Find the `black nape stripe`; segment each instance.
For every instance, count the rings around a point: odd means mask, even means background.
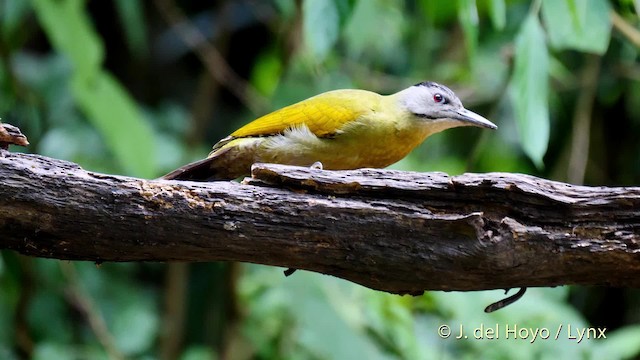
[[[413,113],[413,115],[414,115],[421,118],[433,120],[441,119],[442,118],[437,116],[426,114]]]
[[[433,87],[440,87],[440,85],[434,82],[428,81],[423,81],[425,82],[421,82],[414,85],[415,86]]]
[[[456,97],[454,92],[446,86],[439,84],[435,82],[427,81],[423,82],[421,82],[413,86],[424,87],[433,88],[438,89],[448,96],[445,97],[448,103],[449,101],[450,103],[450,99]]]

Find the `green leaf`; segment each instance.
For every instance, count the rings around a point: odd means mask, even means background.
[[[179,360],[214,360],[218,359],[217,354],[209,347],[202,345],[194,345],[196,346],[191,346],[186,349],[181,356]]]
[[[511,96],[514,106],[521,143],[525,152],[539,168],[543,167],[543,157],[547,149],[549,137],[548,80],[549,58],[543,31],[537,17],[533,13],[528,16],[516,39],[514,72],[510,86]]]
[[[42,342],[37,344],[32,355],[32,359],[37,360],[63,360],[73,358],[78,354],[74,354],[74,347],[60,343],[48,342]]]
[[[286,18],[291,18],[295,16],[296,14],[296,4],[295,0],[274,0],[273,2],[275,6],[285,19]]]
[[[640,325],[630,325],[616,330],[613,332],[605,331],[606,339],[602,339],[595,344],[594,358],[609,358],[628,359],[637,358],[640,354],[640,342],[637,341],[640,337]]]
[[[337,9],[333,0],[306,0],[303,4],[303,31],[305,43],[312,56],[318,62],[322,62],[334,45],[337,40],[339,31],[339,14]]]
[[[475,57],[478,40],[478,12],[475,0],[458,0],[458,17],[462,27],[465,39],[465,46],[466,44],[468,58],[472,61]]]
[[[20,26],[29,14],[30,7],[29,2],[21,0],[5,0],[0,2],[0,35],[6,43],[10,43],[11,38],[16,36],[16,31],[20,31]]]
[[[73,65],[72,90],[74,98],[89,120],[101,133],[110,149],[128,174],[144,177],[155,176],[153,156],[154,152],[154,135],[151,128],[141,115],[134,101],[114,78],[102,68],[104,53],[102,42],[93,28],[84,8],[85,0],[34,0],[33,5],[39,19],[54,48],[66,55]]]
[[[543,0],[542,13],[551,45],[557,49],[571,49],[598,54],[602,54],[607,50],[611,34],[610,6],[606,0]]]
[[[506,9],[505,0],[489,0],[490,10],[490,17],[493,25],[495,29],[501,30],[505,28],[506,22]]]
[[[585,12],[586,8],[584,5],[587,3],[583,1],[579,4],[576,3],[576,0],[566,0],[566,4],[568,5],[569,11],[570,16],[571,14],[571,19],[574,27],[578,29],[585,25],[582,23],[585,16]]]
[[[154,177],[154,165],[153,156],[154,150],[153,132],[148,123],[144,121],[136,105],[119,83],[109,73],[99,72],[92,81],[85,81],[78,77],[73,77],[72,88],[79,105],[89,119],[105,138],[106,143],[114,154],[120,161],[128,173],[144,177]]]
[[[390,359],[389,354],[384,352],[369,335],[367,309],[372,308],[368,304],[368,295],[373,291],[360,287],[354,287],[344,281],[328,277],[320,277],[310,272],[300,271],[285,281],[282,276],[282,270],[261,266],[250,266],[246,276],[241,279],[239,286],[240,293],[246,300],[248,317],[245,321],[244,333],[252,340],[258,358],[315,359]],[[289,345],[283,347],[276,336],[287,341]],[[373,295],[383,297],[392,295],[375,293]],[[403,319],[398,322],[409,322],[412,326],[410,319]],[[398,311],[409,313],[406,308]]]
[[[140,0],[119,0],[114,1],[126,35],[127,44],[131,52],[140,58],[148,52],[146,37],[147,37],[144,16],[143,5]]]
[[[257,59],[254,67],[252,71],[251,82],[260,93],[269,97],[273,95],[277,87],[283,72],[283,65],[276,50],[271,49],[261,54]]]
[[[128,355],[140,354],[151,347],[158,331],[158,326],[159,320],[154,308],[144,297],[132,296],[132,301],[123,308],[116,312],[113,325],[113,334],[117,348],[125,354]]]
[[[349,55],[357,61],[367,61],[386,66],[405,61],[407,56],[403,47],[403,36],[407,23],[401,3],[396,1],[370,0],[366,1],[358,1],[351,16],[345,25],[344,34]]]
[[[64,53],[74,65],[75,71],[83,76],[89,76],[99,70],[104,57],[104,51],[101,40],[95,32],[84,10],[85,0],[62,0],[58,1],[48,0],[33,0],[34,9],[42,25],[54,48]]]
[[[311,274],[303,272],[287,285],[294,289],[296,294],[296,306],[291,306],[291,310],[299,322],[298,327],[297,340],[313,357],[320,358],[353,359],[359,358],[374,359],[385,359],[371,340],[361,328],[351,323],[357,315],[359,308],[350,293],[345,293],[339,280],[323,278],[319,280]],[[328,348],[325,344],[333,344],[332,348]],[[351,315],[351,319],[344,315]]]
[[[444,26],[455,20],[456,14],[456,7],[452,6],[450,2],[439,0],[420,0],[419,4],[423,14],[429,21],[432,24],[438,26]]]

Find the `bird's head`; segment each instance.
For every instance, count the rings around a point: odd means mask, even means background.
[[[427,122],[433,133],[441,131],[449,128],[463,126],[474,126],[483,127],[491,129],[497,129],[497,126],[482,116],[475,113],[464,108],[459,98],[448,87],[432,82],[422,82],[402,91],[397,94],[401,105],[409,112],[420,120]]]

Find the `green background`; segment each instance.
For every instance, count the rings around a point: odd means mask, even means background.
[[[427,79],[453,87],[466,106],[498,124],[498,131],[459,127],[434,136],[392,168],[417,171],[474,172],[520,172],[577,184],[617,186],[640,184],[640,36],[637,0],[419,0],[409,1],[375,0],[172,1],[0,0],[0,118],[21,128],[32,144],[26,151],[77,162],[88,170],[153,178],[207,154],[211,145],[238,127],[267,112],[328,90],[340,88],[359,88],[389,94]],[[640,292],[635,289],[568,287],[529,290],[522,300],[493,314],[484,314],[483,307],[504,297],[503,291],[430,293],[417,297],[391,295],[370,290],[335,278],[301,271],[286,279],[281,269],[258,265],[214,263],[182,264],[130,263],[101,265],[28,258],[4,250],[0,257],[0,358],[71,359],[99,358],[166,359],[441,359],[636,358],[640,356]],[[505,326],[549,331],[550,338],[505,339]],[[573,339],[583,327],[606,328],[606,339]],[[495,327],[498,323],[500,339],[473,339],[473,329]],[[468,331],[469,339],[440,338],[438,326],[449,325],[455,337],[461,325]],[[561,325],[559,340],[552,339]]]

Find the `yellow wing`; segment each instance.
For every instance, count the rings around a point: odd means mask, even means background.
[[[336,90],[321,94],[275,111],[259,118],[233,132],[230,137],[235,138],[258,136],[282,133],[288,128],[304,124],[318,137],[334,136],[346,124],[369,112],[376,111],[382,96],[372,92],[361,90]]]

